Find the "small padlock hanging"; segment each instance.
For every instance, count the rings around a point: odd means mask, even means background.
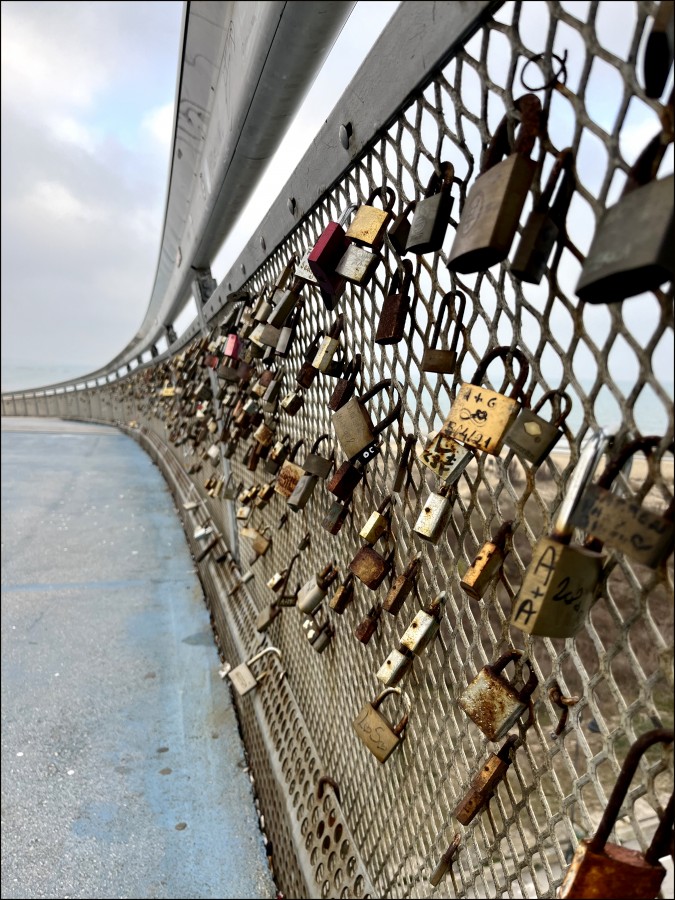
[[[337,614],[343,614],[348,605],[354,600],[354,574],[350,571],[340,586],[339,585],[329,603],[329,607]]]
[[[322,334],[317,334],[309,345],[304,355],[304,361],[296,375],[296,381],[299,386],[305,388],[309,388],[318,374],[318,370],[313,366],[313,362],[322,340]]]
[[[371,514],[359,533],[359,536],[372,545],[389,529],[390,521],[388,517],[384,515],[386,509],[391,503],[392,499],[391,494],[381,502],[376,511]]]
[[[391,284],[384,301],[381,311],[375,338],[375,342],[381,345],[390,345],[398,342],[404,337],[406,320],[410,307],[410,298],[409,294],[413,270],[412,262],[405,259],[402,263],[404,273],[402,278],[398,267],[392,278]]]
[[[352,214],[357,209],[356,205],[350,204],[340,217],[338,222],[330,222],[310,252],[307,259],[308,265],[321,289],[329,295],[340,294],[344,286],[344,279],[335,272],[336,266],[344,254],[350,244],[343,227]]]
[[[330,457],[323,457],[318,452],[318,448],[322,442],[329,439],[330,435],[326,433],[321,435],[317,438],[303,462],[303,467],[306,473],[316,476],[321,479],[326,479],[335,463],[334,453],[331,453]]]
[[[380,187],[371,192],[364,205],[359,207],[346,233],[346,237],[358,244],[370,247],[374,250],[378,249],[383,242],[387,227],[392,217],[392,209],[397,196],[391,187]],[[373,204],[376,197],[380,198],[383,204],[383,209],[376,208]]]
[[[398,400],[386,417],[375,427],[364,404],[379,392],[392,386],[391,378],[379,382],[369,390],[359,397],[353,397],[336,412],[332,416],[332,420],[338,440],[349,461],[366,463],[379,453],[379,434],[399,417],[401,406],[401,397],[397,387]]]
[[[476,457],[473,450],[444,435],[442,431],[429,434],[426,444],[417,455],[418,460],[437,474],[440,484],[449,486],[455,483],[471,461]]]
[[[282,439],[276,442],[270,451],[264,465],[265,470],[271,474],[276,474],[278,470],[285,460],[290,449],[290,443],[291,439],[289,435],[285,435]]]
[[[325,373],[339,348],[339,340],[344,324],[344,315],[340,313],[327,333],[321,341],[317,351],[311,363],[312,367],[320,371]]]
[[[383,609],[391,615],[397,615],[408,596],[416,585],[416,580],[421,562],[421,554],[417,553],[410,561],[403,573],[397,576],[387,594],[383,604]]]
[[[380,763],[384,763],[403,740],[405,729],[409,718],[410,702],[399,688],[386,688],[375,699],[372,703],[367,703],[359,713],[352,724],[358,737],[375,756]],[[391,694],[398,694],[404,701],[407,711],[403,717],[396,726],[392,726],[379,711],[379,707],[384,699]]]
[[[304,404],[304,395],[302,390],[297,389],[290,392],[281,400],[280,405],[288,415],[294,417]]]
[[[523,397],[523,388],[529,373],[529,365],[523,352],[518,349],[501,346],[494,349],[483,357],[471,382],[461,384],[442,430],[444,435],[465,445],[493,455],[499,455],[507,432],[520,410]],[[509,397],[480,385],[489,365],[495,358],[518,359],[520,370]],[[505,372],[504,385],[508,380]]]
[[[523,406],[505,436],[504,443],[529,462],[539,466],[549,454],[563,434],[562,427],[572,408],[572,398],[564,391],[559,389],[546,392],[532,409]],[[547,422],[537,414],[547,401],[551,402],[554,418],[552,422]]]
[[[285,322],[280,328],[279,338],[276,346],[275,355],[281,358],[286,358],[290,352],[293,346],[297,332],[297,329],[302,311],[302,304],[298,304],[292,311]]]
[[[429,543],[437,543],[446,531],[454,502],[457,496],[457,488],[453,485],[445,484],[440,487],[438,492],[431,492],[427,498],[413,527],[414,533]]]
[[[345,364],[342,374],[332,394],[327,407],[332,411],[337,411],[352,397],[355,389],[357,376],[361,374],[361,354],[356,354],[354,359]]]
[[[399,256],[404,256],[406,253],[406,246],[411,226],[408,217],[410,213],[414,210],[417,202],[413,200],[407,204],[395,218],[390,227],[387,236],[395,252]]]
[[[304,473],[304,469],[299,465],[294,462],[295,458],[300,447],[304,445],[304,439],[299,439],[293,447],[288,456],[279,470],[275,486],[274,491],[287,499],[290,497],[298,482]]]
[[[310,499],[319,480],[317,476],[304,472],[287,501],[289,508],[295,512],[299,511],[305,508]]]
[[[513,521],[509,520],[501,525],[492,539],[486,542],[478,552],[471,565],[461,578],[460,586],[472,599],[477,600],[482,598],[491,580],[501,568],[508,552],[506,544],[512,533]]]
[[[531,696],[538,683],[538,679],[530,663],[525,660],[530,672],[528,680],[518,691],[501,674],[509,663],[522,658],[522,651],[512,650],[505,653],[492,665],[484,666],[458,699],[458,705],[491,741],[498,741],[511,729],[522,714],[528,710]]]
[[[446,598],[446,593],[442,592],[418,612],[400,639],[399,646],[391,652],[376,674],[376,678],[387,686],[392,686],[400,682],[405,675],[412,669],[414,658],[422,654],[439,630],[442,613],[442,608]]]
[[[338,501],[345,502],[349,502],[355,489],[363,477],[365,470],[360,466],[352,465],[350,461],[345,461],[336,471],[326,485],[328,491],[334,495]]]
[[[454,168],[450,162],[441,162],[439,166],[440,173],[434,172],[429,181],[423,198],[416,203],[413,219],[406,243],[406,253],[411,252],[421,254],[440,250],[442,246],[453,205],[453,199],[450,193],[454,177]]]
[[[334,535],[339,533],[344,523],[349,512],[349,505],[350,501],[348,498],[344,503],[337,500],[332,503],[321,523],[323,529]]]
[[[372,590],[377,590],[391,570],[394,557],[393,547],[385,558],[369,545],[364,545],[357,553],[350,563],[349,568],[359,580]]]
[[[490,755],[472,782],[464,796],[452,813],[453,817],[463,825],[468,825],[488,804],[498,786],[503,780],[513,759],[516,748],[520,741],[518,735],[510,735],[498,752]]]
[[[281,660],[281,654],[280,650],[274,647],[268,647],[252,657],[252,658],[236,667],[227,673],[228,677],[240,696],[244,696],[257,687],[261,679],[257,679],[251,671],[250,666],[269,653],[275,653]]]
[[[436,321],[429,348],[425,348],[421,366],[423,371],[444,374],[450,374],[454,372],[457,364],[457,348],[466,306],[466,297],[461,291],[452,291],[445,294],[441,300]],[[441,328],[446,310],[449,317],[449,302],[455,297],[459,298],[459,306],[455,313],[453,335],[449,350],[442,350],[436,349],[439,341]]]
[[[509,114],[504,116],[484,155],[480,175],[470,190],[464,205],[448,261],[448,268],[451,272],[470,273],[483,271],[504,260],[508,255],[533,178],[536,166],[530,155],[541,130],[542,119],[541,102],[535,94],[527,93],[515,101],[515,108],[520,114],[520,122],[512,153],[509,138]]]
[[[329,586],[333,583],[339,574],[333,563],[329,562],[321,571],[312,576],[301,589],[298,594],[297,607],[301,612],[312,613],[317,609],[325,597]]]
[[[379,253],[370,251],[354,243],[350,243],[335,268],[336,275],[359,287],[365,287],[370,281],[378,265],[382,258]]]
[[[356,627],[354,633],[355,638],[364,645],[367,645],[377,629],[381,615],[382,607],[380,603],[376,603],[368,612],[365,617]]]

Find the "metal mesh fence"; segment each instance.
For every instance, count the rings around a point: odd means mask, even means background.
[[[322,605],[316,619],[330,622],[336,632],[325,653],[316,653],[306,638],[298,610],[285,607],[266,634],[281,652],[286,679],[267,678],[239,707],[280,888],[288,896],[362,896],[553,897],[577,842],[594,831],[630,743],[658,723],[672,727],[673,655],[672,560],[655,571],[608,550],[600,595],[576,638],[532,638],[510,625],[512,606],[537,540],[549,532],[585,439],[597,428],[619,426],[618,441],[643,433],[663,437],[651,462],[638,458],[621,488],[661,513],[672,497],[672,373],[665,368],[673,344],[672,285],[617,303],[581,304],[574,290],[597,223],[606,208],[619,200],[628,171],[651,137],[669,124],[667,108],[645,96],[639,71],[655,3],[506,2],[404,108],[396,119],[244,286],[257,294],[276,280],[294,252],[300,260],[341,212],[383,186],[396,191],[395,214],[423,196],[430,178],[446,160],[454,166],[450,223],[440,251],[405,256],[412,262],[411,304],[403,340],[387,347],[374,343],[382,308],[403,259],[386,238],[374,276],[366,287],[348,286],[334,311],[327,311],[316,287],[306,284],[296,340],[283,366],[287,392],[312,340],[344,315],[341,343],[346,358],[362,357],[357,395],[388,378],[402,397],[402,411],[356,489],[345,526],[335,537],[320,526],[334,499],[320,483],[303,511],[292,512],[277,493],[263,509],[254,509],[247,525],[272,528],[272,548],[257,562],[247,539],[239,540],[240,571],[254,571],[255,579],[233,593],[237,578],[226,564],[207,563],[215,618],[226,658],[236,665],[259,645],[256,616],[276,598],[266,582],[288,564],[307,533],[311,538],[290,575],[291,594],[332,560],[344,578],[363,542],[358,533],[373,511],[391,494],[391,526],[375,548],[393,555],[392,577],[421,553],[419,584],[396,617],[382,614],[367,646],[357,641],[353,631],[390,587],[390,578],[374,593],[357,581],[354,600],[340,616]],[[508,259],[476,275],[454,275],[447,267],[455,232],[485,146],[504,115],[526,91],[522,78],[540,97],[548,125],[533,145],[536,171],[509,259],[561,149],[572,148],[577,180],[563,232],[539,285],[515,279]],[[535,467],[506,446],[499,456],[476,453],[459,479],[449,525],[436,545],[422,541],[412,528],[438,478],[415,456],[444,421],[461,383],[470,381],[485,354],[498,345],[521,349],[530,365],[526,387],[533,406],[550,388],[567,390],[573,404],[556,451]],[[522,650],[538,679],[532,727],[517,726],[522,743],[488,806],[465,828],[452,815],[488,755],[498,749],[458,707],[458,699],[477,671],[512,647]],[[447,597],[438,635],[400,684],[412,707],[404,741],[385,764],[379,764],[357,739],[351,722],[382,686],[374,676],[419,608],[443,590]],[[189,407],[157,396],[164,379],[180,375],[174,361],[93,392],[86,416],[140,422],[152,440],[174,441],[196,420],[174,414]],[[646,756],[615,834],[617,841],[645,849],[672,787],[672,755],[657,748]],[[326,432],[341,462],[328,404],[337,381],[320,373],[295,417],[278,408],[275,436],[305,441],[296,461]],[[251,439],[240,441],[232,458],[212,466],[205,450],[220,437],[220,427],[197,443],[186,439],[174,451],[203,496],[206,477],[229,472],[246,486],[273,481],[262,467],[251,473],[242,460]],[[467,299],[454,374],[438,375],[421,369],[444,294],[461,290]],[[514,521],[507,560],[480,600],[472,599],[459,583],[482,545],[508,520]],[[428,878],[456,832],[462,838],[450,874],[434,889]],[[402,447],[408,433],[416,440],[409,477],[401,492],[391,493]],[[548,695],[553,685],[579,698],[561,735],[553,735],[561,712]],[[316,800],[316,781],[322,771],[337,781],[342,797]],[[220,533],[228,534],[227,502],[205,500]],[[373,422],[384,418],[395,394],[380,393],[369,403]],[[505,369],[499,360],[489,368],[484,385],[499,391]],[[382,709],[395,722],[402,705],[394,699]],[[210,369],[199,365],[190,382],[206,380]],[[441,333],[444,347],[455,322],[449,316]],[[211,337],[218,335],[222,314],[208,324]],[[658,176],[673,166],[667,154]]]

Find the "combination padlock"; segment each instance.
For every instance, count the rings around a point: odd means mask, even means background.
[[[337,384],[334,389],[328,404],[328,408],[332,411],[337,411],[352,397],[355,389],[357,376],[361,373],[361,354],[356,354],[353,360],[346,363]]]
[[[380,187],[371,192],[364,205],[359,207],[346,232],[346,237],[358,244],[370,247],[374,250],[378,249],[383,242],[387,227],[391,220],[393,207],[396,197],[394,190],[390,187]],[[373,204],[376,197],[379,197],[383,204],[383,209],[376,208]]]
[[[329,368],[335,354],[338,350],[340,345],[339,340],[344,324],[344,317],[341,313],[323,338],[315,355],[311,363],[312,367],[321,372],[325,373]]]
[[[407,698],[399,688],[386,688],[375,699],[364,706],[354,720],[353,726],[359,738],[380,763],[384,763],[401,743],[405,736],[405,730],[409,717],[410,704]],[[382,702],[389,694],[398,694],[404,701],[407,711],[396,726],[392,726],[378,710]]]
[[[675,532],[675,497],[671,501],[663,516],[656,514],[634,500],[625,499],[610,490],[612,484],[630,458],[639,450],[649,457],[662,442],[662,438],[652,436],[636,439],[625,445],[621,452],[608,462],[597,484],[589,486],[584,492],[572,516],[572,523],[604,544],[617,550],[634,560],[651,568],[659,568],[673,551]]]
[[[404,259],[402,263],[404,273],[402,278],[398,267],[392,278],[391,284],[386,296],[381,310],[375,337],[375,342],[381,345],[390,345],[399,342],[404,337],[406,320],[410,307],[410,298],[409,294],[413,270],[412,262]]]
[[[616,302],[643,292],[656,289],[665,282],[672,280],[675,269],[672,250],[675,236],[673,213],[673,197],[675,176],[654,180],[667,146],[667,138],[660,134],[653,138],[631,169],[620,200],[604,212],[596,231],[576,288],[576,293],[582,301],[592,303],[607,303]]]
[[[541,102],[535,94],[529,93],[520,97],[514,104],[520,115],[520,124],[512,153],[509,140],[509,115],[504,116],[485,153],[480,174],[467,196],[448,261],[448,269],[452,272],[471,273],[485,270],[505,259],[508,255],[533,178],[536,166],[530,155],[541,129],[542,119]]]
[[[512,761],[519,738],[515,735],[510,735],[498,752],[490,754],[480,771],[473,780],[467,792],[452,813],[453,817],[466,826],[488,805],[497,787],[503,780]]]
[[[343,226],[356,210],[358,206],[351,204],[340,217],[338,222],[330,222],[319,238],[307,257],[307,263],[320,288],[329,295],[336,295],[341,293],[344,287],[344,279],[336,273],[335,269],[350,244],[349,240],[346,236]]]
[[[457,364],[457,348],[466,306],[466,297],[461,291],[452,291],[445,294],[441,301],[429,348],[424,349],[421,366],[423,371],[444,374],[450,374],[454,372]],[[449,350],[442,350],[436,349],[440,338],[440,331],[446,310],[449,317],[449,302],[455,297],[459,298],[459,306],[455,313],[453,334]]]
[[[383,609],[391,615],[397,615],[408,596],[415,586],[421,560],[421,554],[418,553],[411,559],[403,573],[397,576],[394,581],[387,594],[383,603]]]
[[[528,681],[518,691],[501,674],[509,663],[522,657],[522,651],[512,650],[505,653],[492,665],[484,666],[458,699],[458,705],[491,741],[498,741],[510,730],[523,713],[528,710],[530,698],[538,683],[537,677],[529,662],[526,662],[530,671]]]
[[[245,662],[239,665],[227,673],[227,676],[230,680],[240,696],[244,696],[257,687],[263,677],[257,679],[250,669],[251,665],[256,662],[268,653],[275,653],[281,660],[281,654],[280,650],[274,647],[268,647],[263,650]]]
[[[399,417],[401,406],[401,398],[397,388],[398,400],[386,417],[375,427],[364,404],[379,392],[392,386],[391,378],[379,382],[360,397],[353,397],[331,416],[338,440],[350,463],[357,461],[365,464],[379,453],[379,434]]]
[[[418,254],[433,252],[441,249],[452,209],[453,199],[450,193],[454,177],[454,168],[450,162],[442,162],[439,167],[440,173],[434,172],[427,185],[424,197],[416,203],[412,222],[406,243],[406,253],[411,252]]]
[[[299,465],[294,462],[295,458],[300,447],[304,444],[304,440],[300,439],[295,444],[280,468],[277,477],[274,488],[275,492],[288,499],[304,474],[304,469]]]
[[[524,575],[522,584],[513,606],[510,624],[529,634],[551,637],[573,637],[582,625],[593,602],[603,569],[603,556],[599,542],[587,540],[584,546],[571,544],[574,529],[572,517],[589,482],[609,442],[609,435],[602,429],[592,435],[580,453],[579,460],[569,481],[566,495],[560,507],[551,535],[540,538],[533,550],[532,559]]]
[[[359,533],[360,537],[370,544],[374,544],[388,529],[390,524],[389,518],[383,514],[387,508],[391,503],[392,497],[390,495],[384,499],[375,512],[373,512]]]
[[[326,596],[328,588],[335,580],[339,574],[337,569],[331,561],[319,572],[310,578],[300,590],[298,594],[297,606],[300,611],[306,613],[313,613],[318,607]]]
[[[500,570],[508,552],[506,544],[512,533],[513,521],[509,520],[501,525],[493,539],[486,542],[478,552],[471,565],[460,580],[460,586],[472,599],[477,600],[481,599],[494,575]]]
[[[441,431],[444,435],[465,445],[493,455],[499,455],[507,433],[521,408],[524,385],[529,373],[529,365],[525,356],[518,348],[500,347],[495,348],[483,357],[470,384],[462,383]],[[510,396],[482,387],[481,383],[489,365],[496,358],[507,360],[518,359],[520,370]],[[508,381],[505,372],[504,385]]]
[[[550,453],[563,434],[562,427],[572,408],[572,400],[566,392],[560,389],[546,392],[532,409],[522,407],[505,436],[504,443],[529,462],[538,466]],[[552,406],[554,419],[549,423],[537,414],[548,400]]]
[[[646,854],[607,841],[619,815],[631,781],[638,768],[640,760],[647,749],[656,743],[673,744],[673,730],[659,728],[645,733],[630,748],[595,835],[580,842],[557,895],[562,900],[576,900],[602,898],[609,900],[652,900],[659,894],[666,870],[658,860],[668,855],[672,839],[674,816],[673,795],[669,801]]]

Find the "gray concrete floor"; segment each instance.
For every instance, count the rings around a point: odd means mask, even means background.
[[[219,662],[202,594],[173,501],[157,468],[131,439],[112,428],[53,420],[2,418],[2,898],[270,898],[274,895],[228,686],[218,677]]]

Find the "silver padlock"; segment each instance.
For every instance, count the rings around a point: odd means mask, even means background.
[[[376,674],[376,678],[386,686],[390,687],[399,683],[403,678],[412,668],[415,657],[410,651],[402,648],[398,648],[393,650],[379,669]]]
[[[317,476],[305,473],[300,479],[287,501],[287,505],[294,511],[298,511],[304,508],[311,497],[319,480]]]
[[[426,606],[417,613],[409,627],[404,633],[400,641],[401,647],[419,656],[433,639],[439,630],[443,604],[446,599],[446,592],[443,591]]]
[[[431,543],[436,543],[445,533],[452,510],[453,503],[456,496],[456,488],[451,485],[444,485],[438,493],[433,492],[428,496],[412,530],[423,539]]]
[[[268,647],[233,669],[228,673],[228,677],[240,696],[246,695],[256,687],[261,679],[257,679],[249,667],[268,653],[275,653],[281,660],[281,654],[280,650],[274,647]]]
[[[298,599],[297,606],[300,611],[309,614],[316,610],[325,597],[329,586],[333,583],[339,574],[333,563],[329,563],[319,572],[307,581],[298,594]]]
[[[520,716],[528,709],[530,698],[538,683],[537,677],[529,662],[527,663],[530,673],[528,681],[520,690],[516,690],[501,674],[508,664],[522,657],[522,651],[513,650],[505,653],[492,665],[485,666],[469,684],[458,700],[459,706],[478,726],[491,741],[497,741],[504,737]]]

